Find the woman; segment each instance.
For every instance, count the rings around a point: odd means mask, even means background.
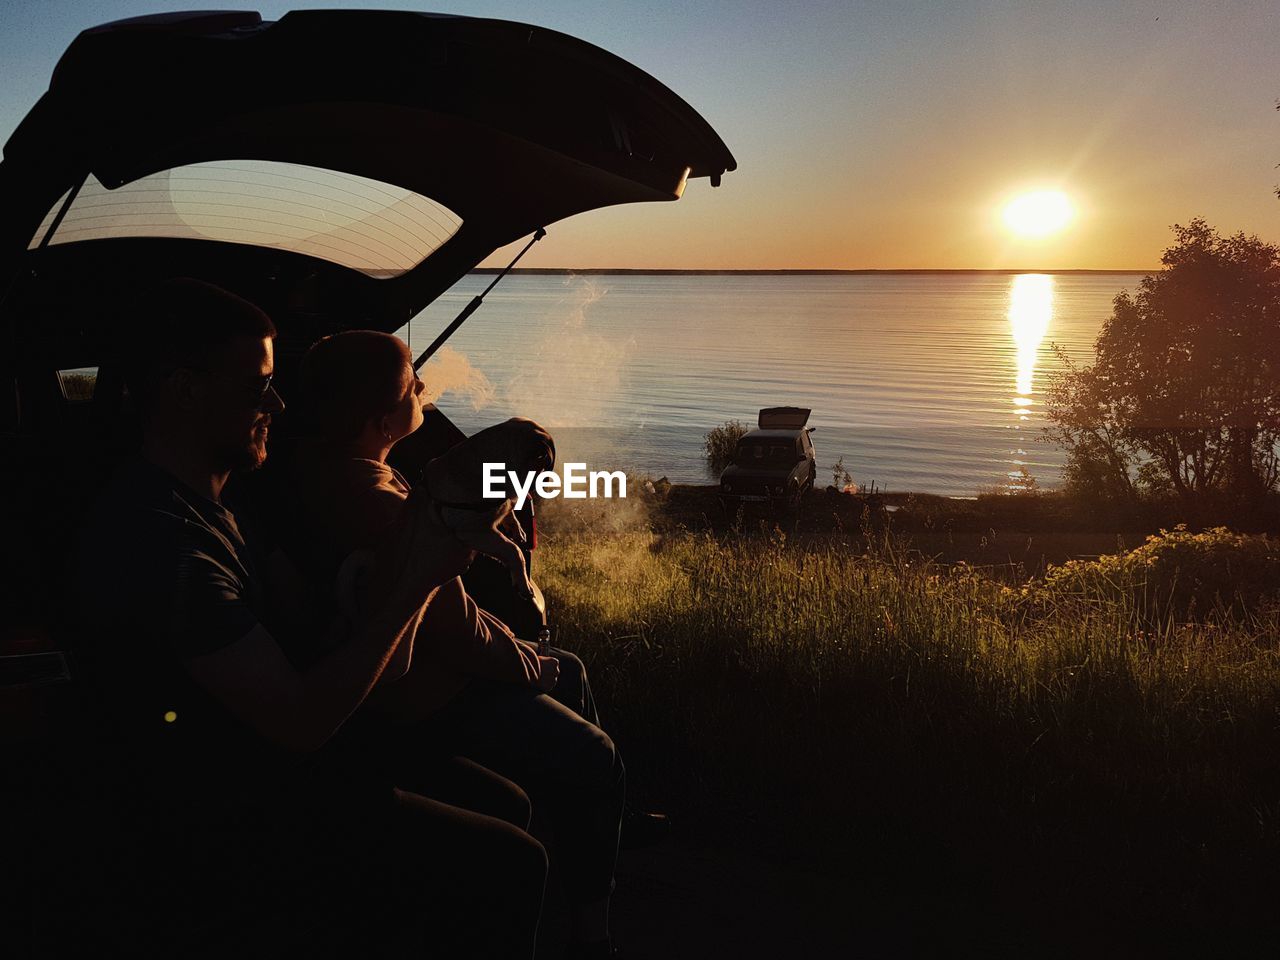
[[[571,909],[572,957],[609,957],[608,912],[625,787],[623,764],[610,738],[594,722],[594,707],[580,660],[562,651],[540,657],[534,644],[515,637],[505,624],[476,605],[457,578],[440,589],[417,630],[405,676],[387,683],[371,699],[389,724],[382,738],[395,769],[409,772],[427,750],[467,757],[519,782],[545,812],[555,835]],[[374,331],[351,331],[323,339],[311,347],[302,363],[303,398],[312,435],[301,457],[297,487],[319,555],[326,556],[329,570],[351,550],[375,547],[426,504],[385,460],[395,444],[421,426],[423,384],[415,375],[407,347],[396,337]],[[558,686],[563,668],[565,691],[561,694],[576,710],[546,695]]]

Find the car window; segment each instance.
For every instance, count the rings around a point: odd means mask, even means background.
[[[295,164],[268,161],[230,160],[183,166],[138,179],[110,191],[91,175],[85,182],[48,242],[52,244],[125,237],[189,238],[276,247],[334,262],[376,277],[395,277],[415,267],[456,233],[463,221],[445,206],[412,191],[354,175]],[[27,247],[38,247],[67,198],[65,194],[49,212]]]
[[[739,445],[736,459],[739,464],[746,465],[773,465],[791,463],[795,458],[795,451],[793,446],[786,441],[774,442],[745,442]]]
[[[81,367],[57,370],[57,375],[62,395],[68,402],[75,403],[92,401],[97,379],[98,367]]]

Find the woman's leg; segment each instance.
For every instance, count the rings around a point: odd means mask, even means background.
[[[566,650],[552,647],[551,653],[560,660],[560,679],[549,695],[596,726],[601,726],[597,709],[584,664],[576,655]],[[665,838],[669,831],[669,821],[663,813],[637,811],[629,805],[624,810],[620,835],[622,849],[635,849],[650,846]]]
[[[529,796],[518,784],[465,757],[455,756],[413,764],[411,756],[402,758],[403,773],[394,780],[400,788],[455,806],[502,820],[526,831],[531,823],[532,808]]]
[[[555,687],[550,693],[551,697],[564,705],[595,726],[601,726],[598,712],[590,686],[585,666],[579,657],[572,652],[552,646],[550,654],[559,660],[560,668],[560,677]]]
[[[435,743],[474,760],[524,786],[551,825],[570,901],[578,905],[605,903],[612,890],[620,820],[625,796],[625,769],[612,741],[600,728],[544,694],[507,684],[477,680],[413,734],[422,742]]]
[[[363,918],[368,935],[360,945],[362,955],[505,958],[533,956],[547,867],[546,853],[535,839],[509,823],[396,789],[377,822],[353,831],[359,868],[348,887],[355,892],[353,919]]]

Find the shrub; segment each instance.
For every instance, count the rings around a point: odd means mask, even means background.
[[[1107,555],[1091,561],[1073,561],[1050,570],[1044,581],[1044,589],[1053,596],[1091,601],[1117,601],[1133,603],[1150,618],[1164,619],[1171,614],[1183,620],[1224,613],[1244,613],[1259,601],[1280,596],[1280,543],[1262,536],[1237,534],[1221,527],[1194,534],[1180,524],[1172,530],[1148,537],[1145,544],[1127,553]]]
[[[738,420],[728,420],[708,432],[704,439],[704,454],[708,462],[708,467],[711,472],[717,474],[731,463],[739,441],[748,431],[747,426]]]

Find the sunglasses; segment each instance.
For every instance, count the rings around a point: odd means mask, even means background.
[[[190,368],[211,377],[240,387],[246,391],[246,397],[256,409],[260,409],[265,404],[272,389],[274,374],[250,378],[234,378],[219,374],[205,368]]]

